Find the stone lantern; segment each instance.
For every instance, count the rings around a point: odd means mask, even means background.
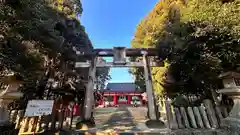
[[[234,72],[227,72],[222,74],[218,77],[223,80],[222,81],[224,86],[224,88],[219,90],[219,93],[224,94],[231,98],[234,102],[234,105],[232,109],[229,114],[230,115],[221,122],[222,126],[231,127],[231,129],[235,128],[240,129],[240,73]]]
[[[0,126],[5,126],[3,125],[9,124],[8,117],[9,116],[7,108],[8,105],[15,100],[18,99],[23,96],[23,93],[17,91],[20,86],[22,82],[19,80],[17,78],[14,74],[15,73],[11,73],[7,75],[6,76],[3,80],[3,84],[4,83],[6,87],[0,89]]]

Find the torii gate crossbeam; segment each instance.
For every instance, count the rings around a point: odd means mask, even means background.
[[[146,56],[158,56],[158,50],[154,48],[131,48],[117,47],[113,47],[116,49],[93,49],[93,51],[88,52],[84,52],[76,51],[77,54],[83,56],[91,56],[108,57],[113,57],[115,54],[115,50],[120,49],[124,49],[124,51],[127,57],[142,56],[143,54],[141,53],[146,52],[147,52]]]

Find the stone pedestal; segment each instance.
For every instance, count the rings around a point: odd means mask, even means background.
[[[230,132],[232,133],[230,134],[236,134],[240,132],[240,87],[234,87],[236,88],[228,89],[223,89],[218,92],[220,92],[229,96],[229,97],[233,99],[234,103],[234,105],[231,111],[230,112],[228,117],[222,120],[221,125],[222,128],[226,129]]]
[[[223,80],[222,81],[224,86],[224,89],[219,90],[219,93],[224,94],[230,97],[234,101],[234,105],[228,117],[222,120],[221,124],[222,128],[223,128],[227,129],[230,133],[231,134],[239,134],[240,130],[240,82],[240,73],[234,72],[227,72],[222,74],[218,77]]]
[[[234,100],[234,105],[230,113],[229,112],[229,117],[236,118],[240,118],[240,96],[232,96],[233,102]]]
[[[240,96],[235,96],[231,98],[234,100],[234,105],[228,117],[222,120],[221,126],[226,129],[231,130],[229,131],[236,133],[234,132],[239,133],[240,131]]]
[[[5,100],[0,99],[0,134],[9,134],[13,135],[17,133],[17,132],[14,128],[14,124],[12,123],[10,123],[9,118],[9,113],[7,109],[8,102],[4,101]]]
[[[0,100],[0,126],[8,125],[9,123],[9,114],[7,109],[8,101],[1,99]]]

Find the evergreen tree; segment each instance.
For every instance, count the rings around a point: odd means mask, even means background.
[[[191,0],[187,1],[183,0],[163,0],[158,2],[154,8],[139,24],[135,33],[135,37],[132,41],[132,48],[154,47],[159,49],[159,57],[165,60],[166,65],[165,68],[153,68],[152,72],[154,81],[159,83],[163,88],[154,83],[155,89],[159,88],[161,92],[156,92],[160,95],[166,94],[170,96],[174,97],[180,94],[196,94],[208,96],[211,90],[215,90],[221,87],[220,82],[217,77],[222,72],[232,70],[238,71],[239,61],[239,30],[240,22],[239,24],[240,7],[239,0],[224,1],[222,0]],[[141,71],[133,72],[136,76],[142,75]],[[156,74],[157,70],[160,74]]]

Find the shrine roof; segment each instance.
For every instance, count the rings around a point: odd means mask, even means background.
[[[139,92],[139,90],[136,84],[134,83],[108,83],[105,90],[103,91],[112,92]]]

